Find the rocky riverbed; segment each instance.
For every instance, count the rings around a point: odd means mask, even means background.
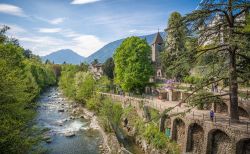
[[[100,128],[94,114],[81,107],[75,103],[66,99],[59,90],[55,87],[49,89],[40,96],[39,103],[37,121],[38,126],[44,130],[45,130],[43,136],[44,141],[42,146],[47,149],[48,149],[48,153],[55,154],[79,154],[77,153],[86,154],[93,154],[106,153],[107,149],[103,140],[103,134],[100,133]]]

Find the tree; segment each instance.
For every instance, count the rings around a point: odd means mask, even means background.
[[[109,79],[113,79],[114,77],[114,67],[115,67],[114,63],[113,58],[108,58],[103,65],[103,70],[104,74],[108,76]]]
[[[35,135],[41,135],[33,129],[31,129],[35,114],[35,105],[34,101],[40,93],[40,91],[42,88],[55,83],[54,77],[51,69],[49,69],[46,65],[42,64],[40,60],[35,57],[29,58],[25,57],[24,49],[18,45],[18,43],[12,41],[15,39],[10,39],[4,34],[9,28],[4,27],[0,31],[0,90],[0,150],[2,154],[9,153],[27,153],[31,152],[31,148],[34,153],[38,153],[32,148],[39,141]]]
[[[99,63],[98,59],[94,59],[91,64],[94,65],[98,64]]]
[[[24,50],[24,56],[27,58],[31,58],[32,56],[32,51],[28,49],[26,50]],[[46,63],[48,60],[47,58]]]
[[[86,63],[81,63],[79,67],[79,71],[87,72],[88,70],[89,65]]]
[[[75,83],[76,95],[75,99],[78,101],[83,102],[81,103],[86,103],[87,100],[90,99],[93,94],[94,94],[95,86],[96,83],[92,75],[88,72],[77,72],[75,76]]]
[[[114,56],[115,70],[115,82],[119,85],[121,85],[121,88],[126,91],[142,92],[149,81],[149,79],[153,74],[153,69],[150,58],[151,49],[149,45],[147,44],[146,40],[138,38],[139,37],[130,37],[126,39],[125,39],[115,52]]]
[[[207,0],[203,0],[198,9],[189,14],[185,16],[185,22],[187,23],[190,30],[190,34],[199,35],[199,45],[196,54],[196,58],[202,55],[207,54],[212,52],[213,54],[218,56],[220,64],[224,64],[216,68],[216,70],[211,71],[206,82],[211,81],[211,79],[215,79],[219,81],[223,79],[229,79],[229,93],[230,97],[229,114],[232,120],[239,120],[238,107],[238,83],[240,76],[245,72],[240,72],[238,65],[241,59],[249,59],[249,55],[246,55],[246,48],[249,43],[247,42],[249,35],[243,31],[246,19],[245,16],[248,12],[250,7],[250,2],[247,0],[225,0],[221,1]]]
[[[168,21],[168,28],[166,29],[167,37],[165,45],[165,50],[162,54],[162,60],[163,66],[165,70],[166,75],[172,77],[181,78],[186,75],[188,74],[190,68],[188,62],[190,58],[189,54],[187,51],[186,44],[187,36],[186,31],[186,27],[183,21],[181,14],[177,12],[173,12],[170,16],[169,20]],[[180,59],[181,57],[182,59],[181,63],[177,63],[176,59]]]
[[[2,28],[1,26],[0,33],[0,43],[5,43],[7,41],[8,37],[4,34],[6,34],[6,32],[11,28],[7,26],[3,26]]]

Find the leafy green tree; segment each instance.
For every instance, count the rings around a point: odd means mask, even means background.
[[[28,153],[34,145],[38,143],[38,138],[33,134],[37,133],[31,127],[32,121],[35,115],[35,105],[34,100],[39,94],[42,88],[55,83],[54,75],[50,73],[51,70],[41,63],[38,59],[34,57],[30,58],[26,57],[24,53],[24,49],[20,47],[17,43],[5,36],[5,33],[8,28],[4,27],[6,28],[0,30],[0,82],[0,141],[0,153],[6,154],[13,153]],[[35,76],[34,72],[39,73],[39,78]],[[29,67],[35,65],[34,69],[32,71]]]
[[[96,88],[97,86],[96,90],[98,91],[105,92],[109,92],[111,84],[111,82],[108,78],[107,76],[102,76],[97,82]]]
[[[78,72],[75,76],[75,81],[76,95],[75,99],[80,102],[85,103],[86,103],[87,100],[91,98],[94,93],[95,87],[96,82],[93,77],[89,72]]]
[[[59,86],[64,92],[64,93],[66,96],[74,99],[75,97],[76,88],[75,87],[75,74],[76,74],[78,69],[77,66],[73,65],[66,65],[66,64],[62,66],[61,76],[59,82]]]
[[[153,74],[153,69],[150,58],[151,49],[149,45],[147,44],[146,40],[138,38],[139,37],[132,37],[125,39],[118,49],[116,51],[114,55],[115,71],[115,82],[121,86],[123,90],[128,91],[142,92],[149,81],[149,79]]]
[[[114,77],[114,69],[115,67],[113,58],[108,58],[103,65],[103,71],[106,76],[108,76],[109,79],[113,79]]]

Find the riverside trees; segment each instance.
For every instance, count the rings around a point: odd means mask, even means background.
[[[37,138],[33,136],[35,132],[31,128],[32,123],[31,122],[35,114],[35,98],[40,94],[41,90],[48,86],[55,84],[56,80],[55,76],[52,69],[51,65],[46,65],[42,63],[38,57],[30,53],[29,56],[26,56],[25,51],[22,47],[19,46],[17,40],[13,41],[6,36],[5,33],[9,28],[5,27],[0,30],[0,97],[0,149],[1,153],[5,154],[14,153],[28,153],[33,145],[37,142]]]

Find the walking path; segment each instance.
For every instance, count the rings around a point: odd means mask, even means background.
[[[212,123],[218,125],[228,126],[247,133],[250,133],[250,120],[246,118],[240,116],[240,120],[236,122],[232,122],[229,117],[225,114],[217,113],[215,113],[215,117],[213,123],[210,119],[209,114],[209,110],[203,110],[191,109],[191,111],[186,113],[185,117],[189,119],[197,119],[202,120],[207,123]],[[160,100],[156,98],[151,99],[145,98],[139,98],[119,95],[107,93],[103,93],[101,94],[106,95],[118,100],[123,101],[128,101],[128,102],[132,101],[143,102],[145,106],[146,105],[155,109],[161,112],[171,107],[176,107],[172,110],[171,110],[170,114],[173,114],[183,112],[188,110],[190,108],[188,108],[186,103],[182,103],[181,106],[177,106],[179,103],[179,101],[166,101]],[[131,103],[132,106],[138,107],[139,103]]]

